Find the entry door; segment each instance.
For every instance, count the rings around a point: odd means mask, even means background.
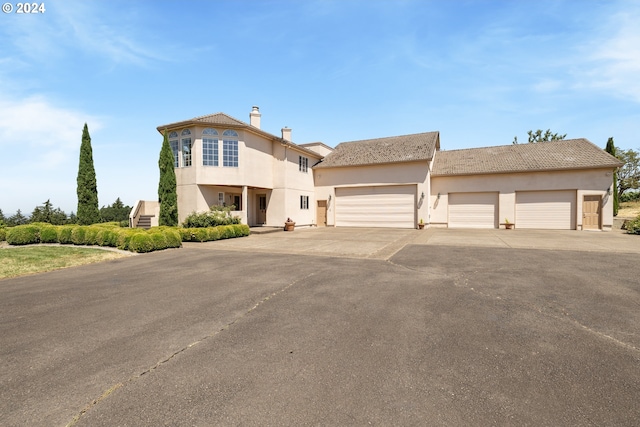
[[[266,195],[257,195],[257,202],[256,223],[260,225],[262,225],[266,223]]]
[[[318,200],[317,203],[317,218],[316,222],[317,226],[326,226],[327,222],[327,201],[325,200]]]
[[[601,203],[601,197],[597,195],[585,195],[583,199],[583,229],[600,229]]]

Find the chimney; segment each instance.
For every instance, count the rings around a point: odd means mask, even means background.
[[[260,129],[260,124],[261,114],[258,106],[253,106],[250,115],[250,125]]]
[[[285,127],[281,129],[283,139],[291,142],[291,134],[292,130],[289,128],[285,126]]]

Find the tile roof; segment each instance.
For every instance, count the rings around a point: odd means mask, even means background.
[[[353,166],[427,160],[432,159],[435,151],[439,146],[439,132],[428,132],[424,133],[340,143],[335,147],[334,151],[327,155],[322,162],[314,166],[314,168],[323,168]]]
[[[318,153],[305,147],[283,139],[280,137],[264,131],[259,128],[237,119],[224,113],[221,112],[197,117],[191,119],[164,125],[158,126],[156,129],[162,134],[165,129],[173,129],[186,127],[196,125],[205,125],[227,127],[243,128],[262,135],[267,138],[277,141],[282,144],[296,149],[306,154],[315,157],[319,157]]]
[[[481,174],[573,169],[602,168],[613,168],[623,165],[620,161],[586,139],[573,139],[567,140],[488,147],[446,151],[439,151],[435,156],[432,175],[437,176]]]

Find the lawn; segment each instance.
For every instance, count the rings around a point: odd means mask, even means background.
[[[70,247],[62,246],[46,246],[39,245],[35,246],[15,247],[8,247],[0,248],[0,279],[38,273],[76,266],[98,262],[111,259],[119,258],[128,255],[116,252],[99,249]]]
[[[640,201],[635,201],[631,202],[622,202],[619,206],[618,217],[630,218],[634,218],[640,215]]]

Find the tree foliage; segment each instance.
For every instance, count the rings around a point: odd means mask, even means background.
[[[563,140],[568,134],[562,134],[554,133],[548,128],[545,132],[539,129],[535,131],[531,130],[527,131],[528,137],[528,143],[534,143],[552,141],[559,140]],[[515,136],[512,144],[518,144],[517,136]]]
[[[20,209],[19,208],[15,214],[7,218],[6,223],[9,226],[14,226],[27,224],[29,222],[29,218],[23,215]]]
[[[632,149],[626,150],[616,150],[616,157],[625,164],[619,169],[617,176],[619,195],[621,196],[626,192],[630,190],[639,189],[640,187],[640,153]]]
[[[119,196],[112,205],[100,207],[100,214],[102,222],[117,222],[128,221],[130,212],[131,212],[132,208],[131,206],[124,205]]]
[[[91,139],[89,133],[87,124],[85,122],[82,135],[82,141],[80,149],[79,166],[77,178],[77,195],[78,199],[77,212],[78,223],[82,225],[88,225],[100,222],[100,215],[98,201],[98,195],[96,177],[92,154]]]
[[[169,143],[167,134],[165,129],[162,147],[160,152],[159,161],[160,176],[158,190],[158,200],[160,204],[159,226],[178,226],[178,209],[177,198],[176,179],[174,167],[174,157]]]
[[[66,213],[59,208],[54,209],[52,204],[49,199],[41,206],[37,206],[33,211],[30,218],[29,222],[38,222],[49,223],[55,225],[61,225],[70,223]]]
[[[618,182],[617,171],[614,171],[613,176],[613,215],[616,216],[618,215],[619,205],[619,199]],[[613,156],[616,156],[616,150],[613,137],[610,137],[607,142],[606,146],[605,151]]]

